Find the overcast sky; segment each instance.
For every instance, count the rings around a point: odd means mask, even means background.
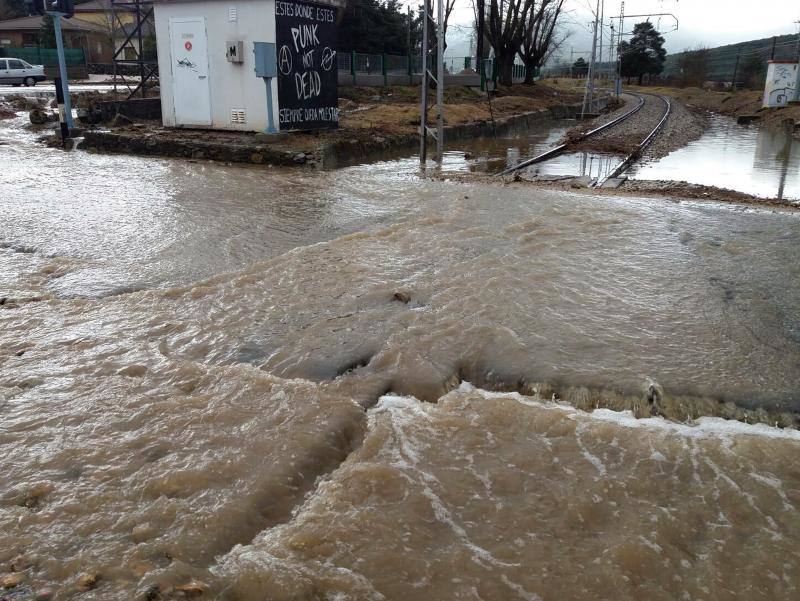
[[[674,19],[653,17],[651,20],[664,35],[668,52],[677,52],[700,44],[709,47],[784,34],[797,33],[798,27],[795,21],[800,20],[800,0],[625,0],[625,14],[673,13],[678,19],[678,31],[668,31],[674,28]],[[567,0],[568,12],[565,19],[565,27],[573,32],[566,46],[567,56],[571,46],[576,53],[591,50],[591,31],[588,26],[591,20],[596,0]],[[464,56],[469,54],[468,32],[473,22],[472,0],[456,0],[456,7],[450,21],[454,26],[448,33],[448,56]],[[620,0],[605,0],[605,24],[609,23],[610,18],[620,14]],[[634,23],[645,18],[626,20],[626,31],[630,31]]]

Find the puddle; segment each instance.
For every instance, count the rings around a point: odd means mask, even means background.
[[[730,117],[712,116],[708,131],[699,139],[655,162],[636,166],[628,174],[635,179],[660,180],[676,180],[731,189],[761,197],[785,199],[800,199],[800,143],[785,131],[738,125]]]

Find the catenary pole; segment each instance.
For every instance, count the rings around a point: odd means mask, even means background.
[[[600,0],[597,0],[596,5],[592,48],[588,74],[587,75],[587,79],[581,113],[581,119],[584,118],[586,111],[587,99],[590,104],[593,100],[593,93],[594,89],[593,85],[593,81],[595,69],[595,62],[597,46],[598,28],[598,21],[600,5]]]
[[[796,71],[796,77],[794,89],[794,100],[796,101],[800,100],[800,20],[795,22],[798,26],[797,50],[796,53],[797,64]]]
[[[62,12],[51,12],[54,26],[54,30],[56,41],[59,66],[59,71],[66,125],[70,129],[74,128],[70,98],[69,93],[63,41],[61,24]]]

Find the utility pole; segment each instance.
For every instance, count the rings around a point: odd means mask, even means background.
[[[445,0],[437,0],[436,38],[437,42],[435,74],[431,70],[428,63],[430,52],[429,26],[434,20],[431,11],[431,4],[433,0],[424,0],[423,11],[423,31],[422,66],[423,70],[421,96],[420,151],[420,162],[424,165],[427,159],[427,139],[429,135],[436,140],[436,161],[441,163],[443,155],[444,102],[443,100],[444,86],[444,6]],[[436,130],[427,126],[429,86],[432,80],[436,85]]]
[[[731,91],[736,92],[736,80],[739,62],[740,61],[741,49],[737,53],[737,55],[734,67],[731,85]]]
[[[62,123],[62,133],[66,131],[65,141],[68,136],[69,130],[74,127],[69,93],[61,23],[62,18],[71,18],[74,13],[73,0],[34,0],[33,7],[35,12],[41,15],[50,14],[53,21],[59,65],[59,76],[57,84],[60,89],[62,100],[59,104],[59,116]]]
[[[610,84],[615,71],[614,66],[614,21],[611,19],[607,20],[611,26],[611,35],[609,36],[610,40],[608,43],[608,80]]]
[[[596,7],[594,25],[593,40],[589,70],[584,95],[581,114],[581,119],[583,119],[585,115],[587,106],[587,98],[590,105],[593,101],[594,84],[593,80],[595,71],[595,62],[598,37],[598,21],[600,6],[600,0],[597,0]]]
[[[625,2],[622,0],[620,10],[620,17],[618,37],[617,54],[616,76],[615,83],[615,89],[617,100],[621,92],[621,64],[622,58],[618,47],[621,45],[624,28],[624,14]]]
[[[604,10],[604,4],[605,0],[601,0],[600,8],[599,29],[599,51],[598,64],[599,66],[597,70],[599,72],[597,76],[598,80],[602,77],[603,53],[603,44]]]
[[[481,90],[484,90],[484,65],[483,61],[484,57],[484,47],[485,11],[485,5],[484,0],[477,0],[477,20],[476,67],[481,83]]]
[[[573,55],[574,49],[572,46],[570,49],[570,60],[569,67],[570,79],[573,79]]]
[[[796,56],[797,60],[796,73],[796,77],[794,89],[794,101],[800,101],[800,20],[794,22],[798,25],[798,32],[797,47]]]

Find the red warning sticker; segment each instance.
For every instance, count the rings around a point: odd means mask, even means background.
[[[191,51],[192,49],[192,44],[190,41],[186,41],[184,45],[184,46],[187,51]]]

